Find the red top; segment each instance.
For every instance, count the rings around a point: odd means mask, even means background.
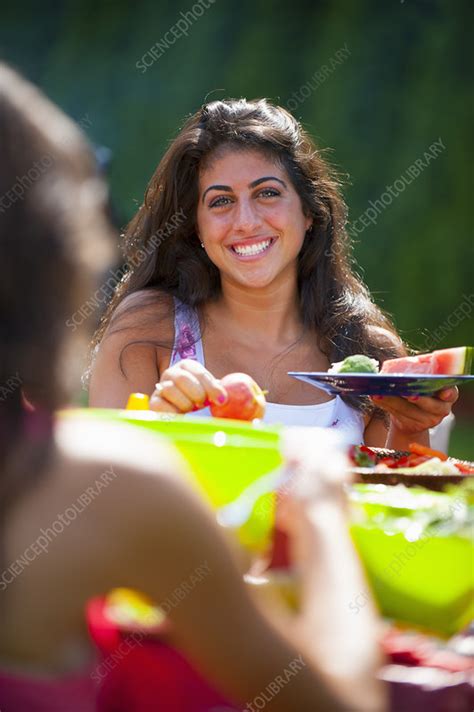
[[[79,675],[57,678],[36,677],[13,673],[0,671],[0,712],[65,712],[96,712],[96,685],[92,677],[92,671],[87,671]]]
[[[213,709],[217,712],[239,712],[239,708],[227,700],[175,649],[159,638],[158,634],[152,637],[139,632],[130,634],[121,631],[119,626],[106,616],[105,598],[91,599],[87,607],[87,618],[90,634],[102,655],[102,660],[96,668],[95,677],[100,683],[97,712],[208,712]]]

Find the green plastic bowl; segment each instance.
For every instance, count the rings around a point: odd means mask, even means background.
[[[413,526],[420,522],[420,512],[429,514],[437,506],[449,506],[454,499],[444,494],[428,492],[424,489],[361,484],[351,487],[353,520],[350,531],[367,572],[370,584],[382,613],[389,617],[448,635],[461,629],[474,615],[473,594],[473,575],[474,547],[472,539],[431,527],[413,535]],[[151,431],[170,440],[187,461],[204,496],[216,510],[235,501],[246,488],[281,464],[280,443],[281,428],[222,419],[159,414],[153,412],[104,409],[63,410],[62,417],[76,416],[125,423]],[[248,521],[237,530],[240,542],[250,551],[261,552],[268,548],[274,520],[274,496],[265,495],[255,503]]]
[[[458,497],[428,491],[421,488],[390,487],[383,485],[357,485],[352,489],[353,513],[352,536],[365,567],[372,590],[384,615],[397,620],[413,624],[447,636],[461,630],[474,617],[474,544],[470,527],[453,527],[453,512],[457,511],[456,517],[467,511],[467,504]]]
[[[212,506],[217,509],[234,501],[253,482],[279,466],[282,460],[280,453],[280,428],[234,420],[161,414],[150,411],[136,411],[88,408],[62,411],[61,417],[77,416],[131,424],[163,436],[172,441],[189,465],[199,487]],[[249,520],[238,531],[240,541],[245,547],[255,551],[263,551],[268,545],[274,518],[273,496],[267,495],[256,502]]]

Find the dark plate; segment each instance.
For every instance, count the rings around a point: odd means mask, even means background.
[[[369,484],[381,484],[394,486],[400,484],[410,487],[413,486],[421,486],[434,491],[441,491],[448,485],[453,485],[458,484],[473,478],[474,475],[464,474],[439,474],[415,473],[411,474],[405,473],[397,473],[397,469],[388,469],[384,472],[376,471],[372,468],[355,467],[350,470],[354,476],[354,481]]]
[[[451,376],[447,375],[416,375],[374,374],[370,373],[358,374],[333,374],[326,372],[297,372],[289,371],[288,375],[312,385],[332,395],[342,395],[365,396],[375,395],[390,396],[405,396],[424,395],[429,396],[444,388],[462,384],[474,380],[474,375]]]

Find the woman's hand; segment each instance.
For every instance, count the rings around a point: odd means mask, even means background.
[[[398,445],[398,447],[405,447],[413,440],[439,424],[451,411],[452,406],[457,400],[459,395],[457,387],[440,390],[436,397],[416,396],[407,397],[373,396],[372,400],[376,406],[390,414],[390,437],[399,441],[407,441]]]
[[[454,387],[440,391],[436,397],[417,396],[403,397],[381,396],[373,396],[372,400],[377,406],[390,414],[391,421],[399,431],[409,434],[414,434],[422,432],[439,424],[450,412],[452,406],[458,398],[458,389]]]
[[[344,449],[335,433],[331,431],[310,433],[308,428],[290,428],[283,434],[283,453],[285,460],[286,480],[277,493],[277,507],[276,511],[277,527],[289,534],[292,553],[291,559],[298,569],[304,569],[306,560],[312,551],[312,536],[307,534],[314,527],[314,517],[319,525],[327,510],[331,513],[330,520],[335,509],[344,514],[347,502],[343,486],[350,481],[348,462]]]
[[[190,359],[185,359],[164,371],[150,399],[150,409],[155,411],[173,413],[186,413],[208,406],[211,402],[221,404],[225,403],[227,399],[227,394],[225,389],[215,377],[199,363]]]

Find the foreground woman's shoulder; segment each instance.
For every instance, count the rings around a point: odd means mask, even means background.
[[[106,534],[109,541],[106,551],[100,546],[95,560],[104,556],[103,566],[115,570],[123,581],[125,560],[128,572],[138,567],[144,576],[143,557],[147,551],[150,555],[149,578],[154,580],[153,559],[163,555],[160,545],[174,534],[180,539],[184,537],[183,547],[195,537],[194,524],[200,512],[207,511],[199,495],[197,486],[181,456],[172,444],[150,432],[128,424],[92,420],[79,414],[65,418],[57,426],[55,436],[58,455],[55,480],[63,502],[87,501],[87,517],[82,520],[92,538]]]
[[[186,479],[186,466],[174,446],[146,430],[126,423],[114,422],[112,414],[110,420],[95,417],[86,410],[66,413],[58,419],[55,429],[55,442],[59,458],[64,467],[64,476],[83,477],[85,485],[89,477],[93,479],[104,472],[104,481],[117,480],[121,487],[137,486],[137,480],[142,482],[147,479],[175,477],[181,475]]]

